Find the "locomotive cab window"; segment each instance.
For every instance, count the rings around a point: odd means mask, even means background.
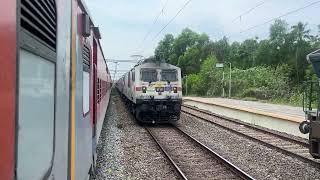
[[[128,87],[130,87],[130,71],[128,74]]]
[[[161,71],[161,80],[164,81],[169,81],[171,82],[179,80],[177,78],[177,71],[174,69],[165,69]]]
[[[153,82],[157,81],[157,71],[154,69],[142,69],[141,72],[141,80],[145,82]]]
[[[132,82],[136,81],[135,80],[135,71],[132,71]]]

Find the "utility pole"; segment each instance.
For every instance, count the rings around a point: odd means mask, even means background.
[[[296,50],[295,57],[296,63],[295,61],[296,71],[297,83],[299,83],[299,76],[298,63],[298,42],[297,44]]]
[[[117,73],[117,67],[119,62],[113,62],[115,63],[115,67],[114,76],[113,80],[115,80],[115,77]]]
[[[216,64],[216,68],[222,68],[223,72],[222,83],[222,96],[224,99],[225,95],[224,82],[225,75],[224,77],[224,63],[218,63]],[[232,66],[231,62],[225,62],[225,63],[229,63],[229,92],[228,97],[231,98],[231,92],[232,88],[231,84],[232,80]]]
[[[229,71],[230,69],[229,74],[229,98],[231,98],[231,87],[232,73],[232,69],[231,65],[232,67],[231,62],[228,62],[230,66],[229,67]]]
[[[255,57],[253,53],[252,55],[253,63],[252,68],[255,68]],[[254,88],[255,87],[256,81],[255,77],[254,76],[253,83]]]
[[[225,95],[224,82],[224,68],[223,66],[223,71],[222,84],[222,96],[224,99]]]
[[[186,81],[186,97],[188,94],[188,88],[187,79],[187,75],[185,75]]]

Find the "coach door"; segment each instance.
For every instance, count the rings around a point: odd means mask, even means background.
[[[55,1],[43,0],[41,1],[21,1],[20,17],[19,44],[18,85],[18,110],[17,125],[18,129],[16,137],[17,139],[16,179],[23,179],[30,180],[47,178],[50,174],[53,165],[55,128],[55,108],[56,68],[56,12]],[[42,10],[49,8],[47,12]]]
[[[97,113],[97,89],[98,91],[97,85],[98,87],[97,78],[97,44],[95,40],[93,40],[93,67],[92,69],[93,73],[92,79],[93,77],[92,84],[93,82],[91,93],[92,91],[92,102],[91,100],[92,114],[93,130],[93,134],[92,137],[95,137],[96,135],[96,131]]]

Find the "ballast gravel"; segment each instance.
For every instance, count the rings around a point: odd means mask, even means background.
[[[146,130],[136,122],[119,97],[116,104],[118,115],[118,125],[122,130],[122,135],[121,142],[123,149],[123,154],[124,170],[125,168],[124,174],[127,179],[177,179],[178,177],[175,170],[167,159],[162,153],[156,144],[152,139]]]
[[[96,175],[95,180],[118,179],[124,179],[124,173],[123,162],[120,161],[123,156],[123,149],[121,145],[121,130],[117,128],[117,116],[116,105],[112,97],[111,98],[102,130],[99,142],[97,146],[97,153],[98,155],[97,160]]]
[[[98,155],[95,180],[116,179],[178,179],[176,172],[146,131],[142,126],[138,125],[118,95],[113,95],[111,99],[97,149]],[[199,119],[182,114],[180,121],[176,124],[183,129],[215,151],[252,176],[257,179],[320,179],[320,169],[274,150],[240,136]]]
[[[179,179],[175,170],[152,139],[146,130],[136,122],[125,106],[121,98],[117,95],[113,95],[110,102],[106,118],[106,121],[104,125],[98,146],[97,174],[95,179],[99,180],[106,179]]]
[[[181,118],[177,125],[218,153],[252,176],[257,179],[320,179],[320,169],[296,159],[293,158],[255,142],[223,129],[204,121],[181,113]]]

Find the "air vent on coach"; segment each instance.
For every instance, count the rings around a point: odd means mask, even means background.
[[[83,48],[82,54],[83,60],[83,67],[85,71],[89,71],[90,69],[90,47],[88,45],[84,45]]]
[[[56,7],[55,0],[39,0],[35,1],[29,0],[21,0],[21,14],[20,19],[21,27],[30,35],[34,38],[47,46],[51,49],[55,51],[56,47]]]

